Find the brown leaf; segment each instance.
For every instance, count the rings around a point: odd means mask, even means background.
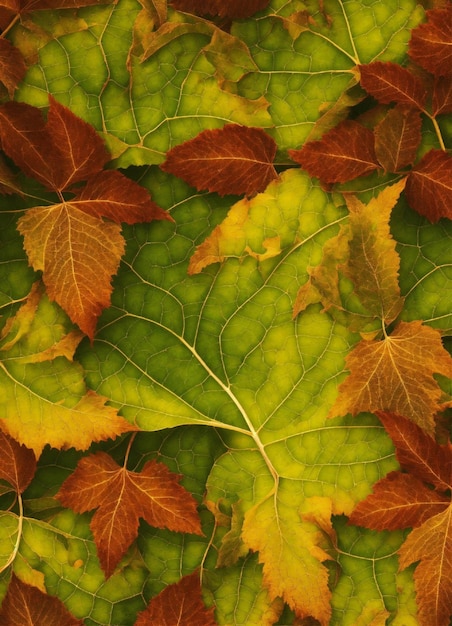
[[[83,622],[77,619],[71,615],[60,600],[43,593],[35,587],[22,582],[13,574],[9,584],[7,593],[3,601],[0,612],[0,626],[83,626]]]
[[[375,135],[375,149],[377,157],[386,172],[398,172],[404,168],[413,164],[415,160],[418,147],[421,141],[421,126],[422,122],[420,112],[416,109],[402,105],[396,105],[396,107],[388,111],[385,117],[376,127],[374,131]]]
[[[16,193],[20,195],[23,194],[17,183],[15,174],[11,170],[6,163],[4,159],[0,153],[0,193],[5,194],[9,194]]]
[[[107,576],[111,575],[122,557],[138,534],[139,517],[143,519],[156,528],[166,528],[175,531],[202,535],[194,497],[179,484],[180,476],[172,473],[164,464],[153,461],[147,462],[141,472],[134,472],[119,466],[107,453],[100,452],[81,459],[73,474],[63,483],[56,497],[66,506],[79,513],[97,509],[90,526],[95,540],[101,565]]]
[[[389,411],[405,416],[418,424],[429,433],[433,433],[435,424],[434,417],[441,408],[440,400],[442,392],[432,374],[437,373],[452,377],[452,358],[442,345],[439,331],[424,325],[419,321],[408,322],[400,322],[391,335],[387,335],[383,340],[362,341],[358,343],[348,356],[346,361],[350,374],[340,385],[337,399],[329,414],[329,418],[350,413],[354,415],[363,411]]]
[[[246,0],[246,3],[241,0],[172,0],[171,3],[175,9],[186,12],[204,15],[210,15],[224,17],[233,19],[249,17],[258,11],[262,10],[268,5],[270,0]]]
[[[452,156],[441,150],[430,150],[413,169],[408,176],[405,190],[407,199],[411,207],[430,221],[434,223],[443,217],[452,219]]]
[[[216,626],[213,614],[213,608],[207,608],[203,601],[200,586],[199,574],[195,573],[184,577],[177,583],[167,586],[159,595],[152,599],[147,608],[138,615],[134,626]]]
[[[452,6],[450,5],[443,9],[434,9],[426,12],[428,22],[419,25],[411,31],[411,36],[408,53],[414,61],[433,74],[440,76],[452,75]]]
[[[452,76],[445,76],[443,77],[437,77],[434,82],[432,100],[432,114],[435,116],[442,114],[452,113]]]
[[[289,150],[290,157],[304,168],[310,175],[318,178],[326,183],[342,183],[367,174],[380,167],[374,149],[374,136],[371,130],[352,120],[345,120],[329,131],[318,141],[308,142],[300,150]]]
[[[5,86],[11,99],[13,98],[15,90],[20,82],[24,77],[27,69],[23,58],[19,50],[11,44],[8,40],[1,38],[0,41],[0,80]]]
[[[168,152],[166,160],[161,166],[163,170],[181,178],[199,190],[207,189],[220,195],[233,194],[251,196],[264,189],[277,175],[272,163],[276,153],[276,144],[272,138],[259,128],[251,128],[234,124],[228,124],[221,129],[203,131],[193,139],[176,146]]]
[[[375,61],[369,64],[359,66],[360,78],[361,86],[370,94],[383,104],[388,104],[392,102],[409,105],[422,109],[424,108],[427,94],[424,86],[420,78],[408,70],[396,63]]]
[[[0,447],[1,451],[0,458],[0,478],[8,482],[18,493],[22,493],[30,483],[36,471],[36,458],[32,450],[22,445],[5,433],[0,430]]]

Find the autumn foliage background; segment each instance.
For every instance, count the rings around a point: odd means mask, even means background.
[[[452,609],[451,301],[452,133],[452,6],[444,1],[237,0],[123,0],[101,3],[90,0],[0,0],[0,239],[0,597],[0,625],[194,625],[449,626]]]

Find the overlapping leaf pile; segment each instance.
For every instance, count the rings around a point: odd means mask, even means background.
[[[452,361],[446,342],[451,334],[452,78],[452,9],[439,1],[426,10],[415,2],[281,1],[118,0],[114,3],[58,0],[3,2],[0,6],[1,155],[0,372],[0,517],[0,624],[172,625],[341,625],[448,626],[452,607],[451,453],[450,424]]]

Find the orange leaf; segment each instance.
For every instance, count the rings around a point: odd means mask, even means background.
[[[452,220],[452,157],[442,150],[430,150],[413,169],[409,174],[406,185],[406,196],[411,207],[434,223],[444,216]]]
[[[228,124],[221,129],[207,130],[203,131],[193,139],[176,146],[168,152],[166,160],[161,166],[163,170],[181,178],[199,190],[206,189],[221,195],[232,194],[240,195],[245,194],[249,196],[263,190],[277,175],[272,163],[276,153],[276,144],[272,138],[259,128],[251,128],[234,124]]]
[[[299,164],[312,176],[317,177],[325,183],[342,183],[367,174],[380,167],[374,149],[374,136],[371,130],[352,120],[345,120],[329,131],[318,141],[307,142],[300,150],[289,150],[290,157]]]
[[[421,24],[412,30],[408,53],[414,61],[433,74],[440,76],[452,75],[452,6],[449,5],[447,8],[430,10],[426,13],[428,21],[426,24]]]
[[[32,480],[36,470],[36,458],[32,450],[22,445],[5,433],[0,430],[0,447],[1,451],[0,460],[0,478],[8,482],[18,493],[22,493]]]
[[[77,619],[71,615],[59,599],[46,595],[36,588],[22,582],[13,574],[6,596],[3,601],[0,612],[0,626],[83,626],[83,622]]]
[[[81,460],[73,474],[63,483],[57,496],[64,506],[69,507],[79,514],[97,508],[92,520],[91,526],[101,565],[107,576],[110,576],[138,533],[139,518],[143,518],[151,525],[158,528],[167,528],[173,531],[202,534],[194,497],[179,484],[180,475],[172,474],[164,464],[153,461],[147,462],[141,472],[134,472],[119,466],[107,453],[99,452]]]
[[[92,339],[94,334],[97,318],[105,307],[110,304],[111,278],[116,273],[125,246],[119,225],[103,221],[86,213],[90,203],[84,202],[84,211],[79,210],[77,203],[65,202],[47,207],[37,207],[30,209],[18,220],[18,229],[24,237],[24,246],[31,264],[35,270],[43,272],[43,278],[49,297],[57,302],[67,313],[74,322]]]
[[[408,322],[400,322],[391,335],[387,335],[383,340],[362,341],[356,345],[346,360],[350,374],[340,386],[337,399],[329,414],[332,417],[349,413],[353,415],[365,411],[374,412],[380,410],[387,410],[407,417],[430,433],[434,430],[434,416],[441,408],[440,399],[442,392],[432,374],[437,373],[452,377],[452,358],[442,345],[440,333],[418,321]]]
[[[392,102],[409,105],[423,109],[426,101],[426,91],[420,78],[398,64],[390,62],[383,62],[378,61],[365,65],[360,65],[359,68],[361,86],[370,94],[383,104],[388,104]]]
[[[418,110],[402,105],[396,105],[396,107],[389,110],[385,117],[375,128],[375,150],[379,161],[383,167],[387,172],[398,172],[404,168],[413,164],[416,158],[417,150],[421,140],[421,116]]]
[[[246,0],[246,3],[241,0],[172,0],[171,3],[175,9],[186,12],[204,15],[217,15],[221,17],[236,18],[246,18],[263,9],[269,4],[269,0]]]
[[[207,609],[203,602],[200,587],[199,574],[195,573],[182,578],[178,583],[167,586],[159,595],[152,599],[147,608],[138,615],[134,626],[216,626],[212,608]]]
[[[26,71],[26,66],[23,58],[19,50],[12,45],[8,40],[1,38],[0,41],[0,80],[5,86],[8,92],[10,98],[13,98],[16,88],[25,75]]]

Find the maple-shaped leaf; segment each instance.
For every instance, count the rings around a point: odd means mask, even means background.
[[[381,167],[375,153],[373,132],[356,121],[350,120],[345,120],[323,135],[322,139],[306,143],[300,150],[289,150],[290,157],[304,168],[310,175],[318,178],[326,183],[342,183],[367,174]]]
[[[276,152],[276,142],[260,128],[252,128],[234,124],[228,124],[221,129],[205,130],[194,138],[175,147],[167,153],[166,161],[161,165],[162,169],[181,178],[199,190],[209,190],[223,196],[229,194],[246,195],[251,196],[264,189],[277,176],[273,163]]]
[[[401,415],[384,412],[378,412],[379,417],[395,445],[397,457],[403,469],[410,473],[392,472],[375,484],[372,493],[354,509],[349,519],[351,523],[377,530],[391,530],[410,527],[414,528],[398,551],[400,568],[404,569],[413,563],[417,563],[414,576],[420,626],[448,626],[452,608],[452,507],[450,496],[452,485],[452,446],[449,441],[446,445],[439,445],[419,427]]]
[[[450,5],[443,9],[434,9],[426,12],[428,23],[421,24],[412,30],[410,39],[408,52],[412,59],[428,71],[438,76],[452,75],[452,51],[451,47],[452,35],[452,7]]]
[[[375,150],[379,161],[385,171],[392,172],[398,172],[404,168],[413,164],[415,160],[418,147],[421,141],[421,127],[422,121],[419,111],[409,106],[401,105],[397,105],[392,109],[390,109],[384,118],[374,129],[375,137]]]
[[[217,15],[221,17],[234,19],[239,18],[246,18],[263,9],[268,5],[270,0],[248,0],[244,2],[241,0],[172,0],[171,3],[174,8],[181,11],[204,15]]]
[[[25,62],[20,51],[6,39],[2,38],[0,40],[0,80],[6,88],[10,98],[13,98],[14,93],[18,85],[25,75],[26,71],[26,67]]]
[[[151,600],[147,608],[139,614],[134,626],[216,626],[213,608],[207,608],[202,599],[199,574],[195,571],[193,574],[185,576],[178,582],[168,586],[159,594]]]
[[[175,531],[202,535],[199,518],[196,509],[196,502],[191,494],[179,484],[180,476],[172,473],[164,464],[153,461],[148,461],[140,472],[130,471],[120,466],[106,453],[99,452],[81,460],[73,473],[62,485],[57,495],[62,504],[78,513],[83,513],[97,508],[90,525],[96,544],[101,565],[107,576],[111,575],[125,553],[138,534],[139,518],[146,520],[150,525]]]
[[[52,597],[44,593],[35,587],[21,582],[13,573],[7,592],[0,609],[0,626],[83,626],[83,622],[77,619],[72,615],[69,612],[58,598]]]
[[[106,439],[134,429],[128,422],[119,416],[113,407],[105,406],[106,398],[86,389],[81,366],[71,360],[83,334],[72,330],[66,316],[35,287],[17,312],[4,327],[0,336],[0,383],[2,390],[0,397],[0,414],[1,428],[19,442],[31,448],[38,457],[46,443],[57,448],[75,447],[79,449],[86,449],[95,441]]]
[[[435,329],[424,325],[419,321],[399,323],[390,335],[386,335],[383,340],[363,340],[355,346],[345,360],[350,374],[340,385],[337,399],[329,414],[332,417],[349,413],[355,415],[360,412],[390,411],[407,417],[430,433],[433,433],[435,425],[434,416],[442,409],[440,401],[442,392],[433,374],[437,373],[448,377],[452,376],[452,358],[442,345],[440,333]]]
[[[8,482],[18,493],[22,493],[32,480],[36,469],[36,458],[32,450],[19,443],[4,432],[0,431],[0,448],[2,452],[0,459],[0,478]]]
[[[434,223],[443,217],[452,218],[452,156],[441,150],[430,150],[414,167],[408,177],[406,185],[406,196],[411,207]]]
[[[396,250],[396,243],[391,235],[389,224],[391,213],[405,185],[405,180],[401,179],[398,183],[387,187],[367,204],[362,203],[355,195],[344,196],[350,213],[348,223],[340,228],[339,234],[326,242],[323,247],[323,258],[319,265],[310,269],[310,279],[299,290],[294,307],[294,315],[302,311],[311,303],[322,302],[324,308],[340,321],[354,330],[369,331],[381,325],[381,320],[388,324],[395,320],[401,310],[403,303],[398,282],[400,260]],[[354,302],[348,288],[344,290],[344,278],[352,282]]]
[[[24,172],[58,194],[62,202],[29,209],[18,221],[18,229],[24,237],[24,245],[30,263],[35,271],[41,271],[49,296],[60,305],[92,340],[98,316],[110,303],[112,276],[116,273],[125,246],[120,226],[120,222],[150,221],[154,219],[171,219],[169,215],[153,203],[147,191],[121,173],[101,170],[110,157],[103,143],[93,127],[74,115],[71,111],[50,97],[50,106],[46,121],[38,109],[22,103],[8,102],[0,108],[0,138],[4,150]],[[73,185],[87,181],[81,189]],[[66,191],[72,196],[67,199],[63,196]],[[117,223],[106,222],[104,217]]]
[[[409,105],[422,109],[424,108],[426,100],[427,92],[420,78],[405,68],[396,63],[376,61],[369,64],[359,66],[360,80],[361,86],[370,94],[380,102],[384,104],[388,104],[392,102]]]

